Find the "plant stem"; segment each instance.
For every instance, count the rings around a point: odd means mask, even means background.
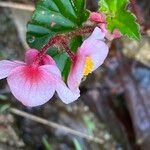
[[[66,51],[66,52],[70,58],[73,63],[75,60],[75,55],[68,46],[66,42],[65,41],[61,43],[64,48]]]
[[[39,63],[45,55],[48,49],[53,46],[53,45],[58,44],[62,45],[65,49],[67,53],[73,62],[75,58],[75,55],[74,54],[67,45],[68,40],[76,36],[78,36],[86,34],[93,32],[94,28],[90,26],[88,26],[86,27],[80,28],[74,31],[66,33],[67,34],[59,34],[51,38],[47,44],[43,46],[43,47],[40,51],[34,62],[35,65],[38,65]]]
[[[61,41],[62,39],[62,37],[60,36],[54,36],[56,37],[52,37],[47,44],[42,47],[44,48],[42,48],[37,56],[34,61],[34,65],[38,65],[42,59],[45,55],[48,49],[55,44]]]
[[[52,37],[46,45],[41,49],[41,53],[46,53],[49,48],[55,44],[60,43],[60,44],[66,42],[64,43],[68,42],[68,39],[70,39],[76,36],[84,35],[89,33],[93,32],[94,28],[90,26],[85,27],[81,28],[80,28],[74,31],[63,34],[55,35],[57,36]]]
[[[93,32],[93,31],[95,27],[89,26],[85,26],[87,27],[80,28],[74,31],[70,32],[66,34],[66,37],[70,37],[71,38],[77,36],[83,35]]]

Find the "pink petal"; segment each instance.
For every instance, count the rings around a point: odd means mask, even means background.
[[[57,66],[55,65],[45,65],[40,67],[44,68],[43,69],[50,73],[54,76],[61,77],[61,73]]]
[[[47,55],[46,55],[43,60],[43,64],[46,65],[47,64],[52,65],[56,65],[56,64],[54,60],[51,56]]]
[[[86,57],[91,57],[94,64],[93,70],[97,69],[100,65],[102,65],[108,54],[108,52],[109,50],[107,45],[101,40],[97,38],[94,37],[97,37],[99,34],[101,37],[105,37],[102,35],[104,35],[101,30],[102,29],[96,28],[95,29],[92,35],[87,39],[86,39],[78,50],[78,52],[77,50],[78,55]],[[95,35],[98,34],[97,36]]]
[[[32,107],[41,105],[47,102],[53,95],[55,91],[55,85],[53,77],[50,73],[45,70],[42,66],[38,68],[35,68],[27,66],[22,66],[24,67],[18,67],[11,72],[7,79],[11,91],[16,98],[25,105],[27,106],[31,106]]]
[[[88,41],[88,39],[85,41],[84,41],[81,47],[82,48],[79,48],[77,53],[79,54],[77,55],[81,55],[83,56],[84,54],[85,58],[87,56],[95,55],[95,54],[99,55],[100,54],[104,54],[104,57],[107,53],[108,55],[108,46],[105,44],[106,43],[100,40],[95,40],[95,39],[91,41],[92,40]]]
[[[29,65],[33,63],[33,62],[36,58],[39,53],[39,51],[35,49],[31,49],[27,50],[27,51],[25,55],[25,62]],[[42,61],[41,64],[42,65],[48,64],[55,65],[55,60],[54,62],[53,58],[48,55],[45,55],[45,56]]]
[[[70,90],[66,85],[62,79],[61,78],[61,74],[57,66],[51,65],[46,65],[44,66],[43,67],[43,68],[52,74],[55,79],[56,90],[58,95],[63,102],[67,104],[72,102],[78,99],[79,95],[80,97],[79,91],[75,91],[75,92]]]
[[[12,62],[14,61],[3,60],[1,61],[0,62],[0,79],[6,78],[12,70],[16,67],[20,66],[25,65],[25,63],[18,61],[16,61]]]
[[[94,66],[92,71],[96,70],[97,68],[101,66],[104,62],[104,61],[106,58],[108,54],[109,50],[108,46],[102,41],[96,40],[94,40],[92,45],[86,49],[86,53],[90,58],[91,56]]]
[[[77,93],[79,89],[78,89],[82,78],[83,76],[83,71],[85,63],[85,57],[81,55],[77,55],[76,57],[76,61],[72,64],[69,75],[68,76],[67,83],[69,87],[72,91],[77,91]]]
[[[107,34],[108,32],[106,28],[106,23],[102,23],[98,24],[98,25],[102,31],[103,33]]]
[[[25,61],[28,65],[32,64],[39,52],[38,50],[34,49],[30,49],[26,51],[25,56]]]
[[[99,40],[104,40],[105,35],[104,31],[103,33],[102,30],[98,27],[96,27],[91,35],[87,40],[91,39],[92,40],[96,39]]]
[[[56,78],[57,83],[56,84],[56,90],[58,95],[62,101],[66,104],[68,104],[78,99],[80,95],[79,90],[77,91],[71,91],[66,85],[63,81],[62,79],[58,78]]]
[[[78,50],[78,54],[81,55],[88,55],[86,54],[90,52],[88,52],[89,50],[90,48],[91,50],[90,49],[91,53],[94,53],[93,50],[94,49],[96,45],[93,44],[95,44],[94,41],[99,41],[103,40],[105,35],[100,28],[96,27],[93,32],[91,36],[85,40],[81,46]]]

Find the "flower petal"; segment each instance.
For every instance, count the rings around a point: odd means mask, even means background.
[[[90,55],[93,54],[97,53],[97,51],[100,52],[102,52],[100,51],[104,48],[101,46],[106,45],[105,43],[99,40],[92,40],[91,42],[86,45],[87,44],[82,45],[80,49],[79,47],[77,54],[78,52],[78,55],[84,55],[85,57]]]
[[[25,61],[28,65],[32,64],[39,52],[37,51],[39,50],[34,49],[30,49],[26,51],[25,56]]]
[[[0,62],[0,79],[6,78],[12,70],[16,67],[23,65],[25,65],[25,63],[18,61],[13,61],[15,62],[7,60],[3,60],[1,61]]]
[[[93,42],[93,43],[95,46],[92,53],[90,50],[92,49],[89,50],[89,56],[92,58],[94,66],[92,70],[93,72],[95,70],[104,63],[104,61],[106,58],[108,54],[109,50],[108,46],[103,42],[101,41],[96,40],[94,41]],[[88,49],[87,50],[88,52]]]
[[[27,50],[27,51],[25,55],[25,61],[28,65],[32,64],[35,59],[39,53],[39,51],[35,49],[31,49]],[[55,60],[54,62],[53,58],[48,55],[45,55],[40,65],[51,64],[51,65],[55,65]]]
[[[85,40],[81,46],[78,50],[78,54],[81,55],[87,55],[87,52],[88,54],[90,49],[91,51],[92,52],[96,45],[93,44],[95,44],[94,41],[99,41],[104,40],[105,33],[102,32],[100,28],[96,27],[93,32],[91,36]]]
[[[100,65],[102,65],[108,54],[109,50],[108,46],[102,41],[100,40],[95,39],[91,40],[88,40],[88,39],[82,44],[81,48],[78,49],[78,55],[84,55],[86,57],[91,57],[93,61],[94,66],[92,71],[96,70]]]
[[[66,104],[68,104],[78,99],[80,95],[79,89],[78,91],[73,91],[69,89],[63,81],[62,79],[58,78],[55,79],[57,80],[56,89],[57,93],[61,100]]]
[[[99,23],[98,25],[102,31],[103,33],[107,34],[108,32],[107,28],[106,27],[106,23]]]
[[[100,40],[104,40],[105,35],[104,31],[103,33],[102,30],[100,28],[96,27],[91,35],[87,40],[90,40],[88,39],[93,40],[95,39]]]
[[[76,91],[77,90],[78,92],[79,85],[83,76],[83,71],[85,63],[85,57],[81,55],[82,56],[78,55],[76,57],[76,61],[72,64],[69,75],[68,76],[67,83],[69,87],[72,91]]]
[[[96,27],[91,35],[85,40],[81,46],[81,48],[86,46],[84,45],[88,46],[91,42],[92,43],[93,40],[104,40],[105,34],[106,33],[102,32],[102,30],[98,27]]]
[[[54,76],[61,77],[61,73],[57,66],[55,65],[45,65],[43,66],[39,67],[41,68],[42,67],[43,69],[50,73]]]
[[[28,106],[32,107],[41,105],[47,102],[53,95],[55,91],[55,85],[54,80],[52,75],[43,68],[42,67],[42,66],[38,68],[35,68],[27,66],[22,66],[24,67],[18,67],[11,72],[7,79],[8,83],[10,87],[11,91],[16,98],[25,105]]]
[[[76,100],[77,100],[80,95],[79,91],[75,91],[75,92],[70,90],[66,85],[62,79],[61,78],[61,74],[57,66],[51,65],[46,65],[42,67],[46,70],[46,71],[51,73],[55,79],[56,90],[58,95],[63,102],[67,104],[68,104]]]

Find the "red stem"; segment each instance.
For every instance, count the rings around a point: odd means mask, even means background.
[[[84,34],[91,33],[94,29],[94,28],[89,26],[87,27],[81,28],[71,32],[64,34],[60,34],[51,38],[47,44],[43,46],[43,47],[34,61],[34,65],[38,65],[42,59],[43,57],[46,53],[49,48],[55,44],[59,43],[62,44],[62,45],[65,49],[67,53],[73,62],[75,58],[75,57],[73,52],[71,51],[67,45],[68,39],[70,39],[76,36],[79,36]]]
[[[65,48],[66,52],[70,58],[73,63],[75,60],[75,55],[68,46],[66,42],[65,41],[61,43],[64,48]]]
[[[62,37],[60,36],[56,36],[52,38],[51,38],[47,44],[43,46],[43,47],[38,54],[34,61],[34,65],[38,65],[42,59],[45,55],[48,49],[55,44],[61,41]]]

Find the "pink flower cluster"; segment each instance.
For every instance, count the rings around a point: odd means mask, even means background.
[[[110,31],[107,30],[106,18],[104,14],[96,12],[92,12],[90,15],[90,20],[95,22],[99,24],[98,25],[105,34],[105,36],[108,40],[112,41],[110,40],[116,39],[121,37],[121,34],[119,30],[118,29],[114,29],[113,33],[112,34],[108,32]]]
[[[72,102],[78,99],[80,95],[79,86],[82,78],[98,68],[104,61],[107,56],[108,52],[108,46],[105,44],[104,39],[105,33],[99,28],[97,26],[92,34],[89,38],[85,40],[75,55],[75,59],[72,64],[70,72],[68,77],[67,86],[64,82],[61,76],[61,73],[52,57],[45,54],[39,60],[39,54],[40,52],[34,49],[29,49],[26,53],[25,58],[25,62],[4,60],[0,61],[0,79],[6,78],[9,86],[12,93],[20,102],[26,106],[32,107],[41,105],[45,103],[50,100],[56,91],[59,97],[63,102],[67,104]]]

